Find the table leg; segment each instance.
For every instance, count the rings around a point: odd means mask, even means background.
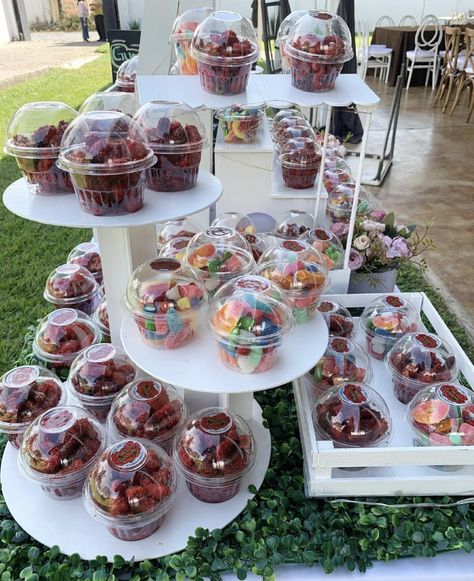
[[[219,394],[219,405],[226,408],[242,417],[246,420],[251,420],[254,416],[254,406],[253,391],[241,394]]]

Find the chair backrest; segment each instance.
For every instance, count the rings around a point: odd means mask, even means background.
[[[414,16],[408,14],[406,15],[405,15],[400,19],[399,26],[417,26],[417,22]]]
[[[415,37],[415,51],[420,50],[428,50],[437,52],[442,39],[443,29],[435,15],[427,15],[423,18],[422,22],[418,28]]]
[[[469,67],[470,74],[473,74],[474,68],[474,28],[469,28],[469,27],[465,29],[464,37],[465,39],[465,51],[464,62],[462,68],[465,72]]]
[[[382,15],[377,21],[375,25],[375,28],[385,26],[395,26],[395,22],[394,22],[393,18],[388,15]]]
[[[363,81],[364,80],[367,72],[368,61],[369,57],[369,39],[368,22],[361,19],[358,19],[357,35],[358,43],[357,51],[358,55],[358,69],[357,73]]]
[[[446,26],[445,31],[445,47],[446,53],[444,58],[445,66],[445,71],[449,73],[454,73],[457,69],[461,35],[461,29],[457,27]]]

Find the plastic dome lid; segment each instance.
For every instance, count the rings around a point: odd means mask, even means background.
[[[301,17],[289,32],[286,44],[287,51],[292,57],[315,63],[321,62],[332,63],[343,63],[352,59],[353,55],[351,33],[346,23],[340,16],[323,11],[311,10]]]
[[[282,238],[287,238],[291,239],[298,238],[310,229],[313,228],[314,222],[314,217],[310,213],[298,210],[290,210],[284,214],[284,215],[273,230],[273,235]]]
[[[316,365],[309,373],[309,375],[313,381],[320,385],[330,387],[349,382],[353,382],[369,384],[372,378],[372,367],[368,356],[365,350],[349,339],[341,337],[333,337],[329,339],[328,346],[323,356]]]
[[[143,105],[134,116],[135,120],[145,133],[154,152],[159,153],[188,153],[202,150],[202,148],[208,145],[205,128],[198,114],[188,105],[182,102],[164,101],[152,101]]]
[[[324,170],[329,172],[333,172],[336,170],[341,170],[352,176],[351,169],[343,157],[337,154],[330,157],[326,154],[326,158],[324,166]]]
[[[138,63],[139,65],[138,54],[133,57],[123,62],[120,66],[117,71],[116,78],[116,85],[120,86],[129,87],[133,87],[135,84],[136,78],[138,71]]]
[[[91,111],[115,111],[120,112],[132,117],[140,107],[140,105],[133,93],[129,93],[121,91],[105,91],[95,93],[90,96],[84,101],[79,110],[79,113],[85,113]]]
[[[387,354],[385,359],[386,367],[395,379],[399,379],[404,382],[413,382],[418,385],[452,381],[457,377],[458,371],[456,359],[452,351],[445,341],[438,336],[427,332],[420,331],[408,334],[399,339]]]
[[[227,64],[237,66],[256,62],[259,52],[256,33],[251,21],[235,12],[225,11],[216,11],[209,16],[196,28],[192,41],[192,56],[199,61],[211,65]]]
[[[128,283],[124,299],[124,307],[129,315],[145,319],[149,318],[154,319],[158,316],[164,316],[171,317],[171,313],[182,314],[194,311],[206,305],[208,300],[207,292],[203,285],[191,276],[191,272],[177,260],[172,258],[156,258],[143,264],[134,271]]]
[[[356,184],[349,182],[347,183],[339,183],[328,196],[327,205],[330,210],[335,211],[343,211],[349,214],[351,213]],[[359,194],[357,214],[364,214],[373,209],[373,204],[367,190],[361,186]],[[336,172],[340,170],[335,170]]]
[[[279,42],[286,41],[287,38],[291,29],[303,16],[307,14],[308,10],[294,10],[282,21],[279,27],[277,35],[277,41]]]
[[[105,294],[100,301],[98,306],[92,317],[93,320],[103,334],[104,333],[109,334],[110,328],[107,307],[107,303]]]
[[[215,113],[217,118],[228,123],[235,121],[244,121],[248,130],[253,129],[256,131],[260,122],[265,115],[265,104],[260,102],[255,104],[247,104],[240,106],[236,104],[219,110]]]
[[[310,243],[313,248],[322,254],[325,260],[327,268],[330,270],[339,268],[342,266],[344,255],[344,250],[341,242],[337,236],[329,230],[322,228],[314,228],[305,232],[305,240]]]
[[[185,253],[188,246],[191,240],[191,238],[178,237],[180,238],[174,238],[170,240],[160,248],[159,257],[162,258],[166,257],[175,258],[180,261],[184,260]]]
[[[247,275],[238,277],[226,283],[218,290],[211,303],[209,318],[210,326],[216,338],[225,338],[236,343],[252,345],[269,346],[280,342],[281,338],[290,331],[293,325],[293,316],[280,289],[274,284],[265,278],[258,276]]]
[[[89,299],[99,291],[99,286],[90,271],[78,264],[65,264],[54,269],[47,279],[46,286],[44,293],[44,298],[48,301],[56,304],[59,303],[65,306],[69,304],[73,305],[79,302]]]
[[[360,318],[360,326],[371,336],[378,335],[398,339],[408,333],[416,331],[422,328],[422,323],[419,314],[411,302],[403,297],[395,295],[387,295],[374,299],[370,304],[366,306]]]
[[[98,245],[94,242],[85,242],[79,244],[71,250],[67,258],[67,262],[71,264],[75,264],[85,268],[97,278],[98,276],[102,277],[102,265]]]
[[[173,23],[172,32],[170,36],[170,41],[192,40],[196,28],[201,23],[209,16],[213,13],[213,9],[209,7],[199,7],[187,10],[177,17]]]
[[[365,384],[350,382],[331,388],[319,398],[313,410],[313,420],[315,428],[318,434],[325,439],[331,440],[343,447],[370,447],[385,444],[390,436],[392,423],[388,407],[383,398],[374,390]]]
[[[244,237],[248,243],[250,245],[253,257],[256,262],[260,259],[263,253],[270,247],[270,243],[267,237],[257,234],[245,233]]]
[[[292,117],[300,118],[301,120],[306,121],[305,116],[298,110],[294,108],[284,108],[277,112],[273,118],[273,129],[275,129],[283,119],[286,119]]]
[[[202,230],[201,229],[200,225],[196,222],[189,218],[180,218],[178,219],[172,220],[162,223],[157,226],[157,242],[161,245],[165,244],[171,240],[177,238],[186,238],[190,239]]]
[[[100,341],[100,332],[89,316],[82,312],[71,308],[60,308],[47,315],[38,325],[32,347],[35,355],[44,360],[59,363],[72,361],[81,350]]]
[[[282,166],[289,169],[315,169],[319,168],[322,156],[320,148],[312,137],[296,137],[289,140],[281,146],[280,150],[279,161]]]
[[[186,416],[186,408],[182,397],[173,386],[154,379],[140,379],[132,382],[118,395],[113,404],[108,416],[107,424],[110,432],[118,438],[129,437],[136,437],[155,441],[161,444],[165,444],[173,437],[181,422]]]
[[[190,416],[175,438],[173,454],[177,466],[186,476],[186,480],[204,483],[211,486],[213,482],[217,485],[240,479],[253,466],[256,456],[256,442],[250,427],[241,417],[223,408],[213,407],[201,410]]]
[[[256,234],[256,229],[254,224],[249,216],[236,212],[226,212],[221,214],[212,222],[211,227],[226,227],[231,228],[244,235],[249,234]]]
[[[71,365],[68,380],[68,387],[75,396],[84,401],[94,401],[98,398],[113,398],[126,385],[135,379],[138,370],[122,350],[108,343],[102,343],[90,347],[81,352]]]
[[[474,445],[474,395],[472,391],[455,382],[442,383],[426,387],[419,391],[408,405],[406,413],[406,418],[414,434],[423,445]]]
[[[281,150],[290,140],[301,138],[305,138],[310,139],[315,142],[315,135],[314,131],[310,125],[306,123],[302,123],[287,128],[283,131],[278,133],[275,144],[277,150]]]
[[[44,413],[31,423],[25,432],[18,459],[19,467],[26,477],[41,483],[51,482],[57,479],[72,479],[85,476],[86,472],[93,463],[105,445],[106,439],[105,433],[99,422],[91,414],[79,407],[67,405],[53,408]]]
[[[78,112],[62,102],[34,102],[26,104],[19,108],[10,120],[7,130],[7,138],[5,150],[8,154],[28,158],[47,157],[57,157],[63,135],[70,122],[77,117]]]
[[[23,365],[7,372],[0,378],[0,431],[7,432],[14,432],[25,427],[45,411],[62,403],[65,397],[62,385],[55,373],[43,367],[35,365]]]
[[[115,443],[106,449],[100,456],[87,478],[83,492],[84,505],[89,514],[100,522],[109,526],[132,525],[143,526],[156,520],[168,512],[174,501],[177,488],[177,476],[175,468],[171,460],[161,447],[149,441],[140,441],[128,438]],[[119,483],[118,487],[113,485]]]
[[[58,162],[59,167],[67,171],[76,171],[83,174],[98,175],[111,175],[144,169],[153,165],[155,159],[144,132],[138,123],[123,113],[112,111],[100,111],[98,112],[87,112],[77,117],[69,126],[64,135],[61,146],[61,151]]]
[[[281,135],[286,129],[297,126],[306,125],[311,128],[311,126],[301,113],[295,111],[292,115],[284,117],[276,121],[274,120],[272,128],[272,140],[276,143],[279,139]]]
[[[307,242],[303,240],[283,239],[277,239],[277,243],[269,248],[260,258],[259,265],[262,265],[268,262],[283,261],[294,264],[298,261],[317,264],[324,266],[325,261],[322,255]]]
[[[324,300],[319,303],[317,308],[325,320],[328,327],[330,336],[339,337],[345,337],[350,338],[354,335],[355,327],[352,316],[346,308],[338,303],[328,300]]]

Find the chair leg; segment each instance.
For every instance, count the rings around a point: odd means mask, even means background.
[[[447,94],[442,111],[444,113],[446,112],[454,85],[454,80],[455,80],[453,75],[452,74],[449,78],[449,82]]]
[[[385,84],[388,84],[389,73],[391,68],[391,64],[392,56],[391,53],[388,57],[387,66],[386,65],[385,76]]]
[[[464,88],[464,82],[463,78],[460,78],[458,82],[458,86],[455,97],[453,105],[451,108],[450,112],[450,116],[452,117],[461,97],[462,92]]]
[[[469,123],[473,112],[474,110],[474,82],[473,85],[471,87],[471,97],[469,111],[466,119],[466,123]]]
[[[409,68],[409,72],[406,89],[408,91],[411,81],[413,73],[414,65],[414,61],[411,61],[411,68]]]
[[[441,79],[440,85],[437,91],[435,99],[433,103],[433,107],[435,107],[439,101],[441,101],[445,90],[446,84],[445,86],[446,76]]]
[[[439,69],[437,56],[435,57],[433,65],[432,78],[432,90],[434,91],[436,88],[436,84],[437,82]]]

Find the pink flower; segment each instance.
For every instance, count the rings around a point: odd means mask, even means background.
[[[336,236],[340,238],[345,236],[348,232],[349,228],[349,224],[344,223],[340,222],[336,222],[338,223],[334,223],[331,227],[331,230]]]
[[[374,209],[370,214],[370,218],[376,221],[381,222],[385,219],[386,215],[387,215],[385,211],[380,209]]]
[[[356,249],[352,248],[350,252],[349,261],[349,268],[352,270],[357,270],[362,267],[365,261],[365,259]]]
[[[387,250],[391,247],[392,241],[392,240],[390,237],[383,234],[379,232],[378,234],[377,232],[377,237],[385,246]]]
[[[411,250],[405,239],[399,236],[397,236],[392,240],[391,245],[387,252],[387,258],[407,258],[411,256]]]

